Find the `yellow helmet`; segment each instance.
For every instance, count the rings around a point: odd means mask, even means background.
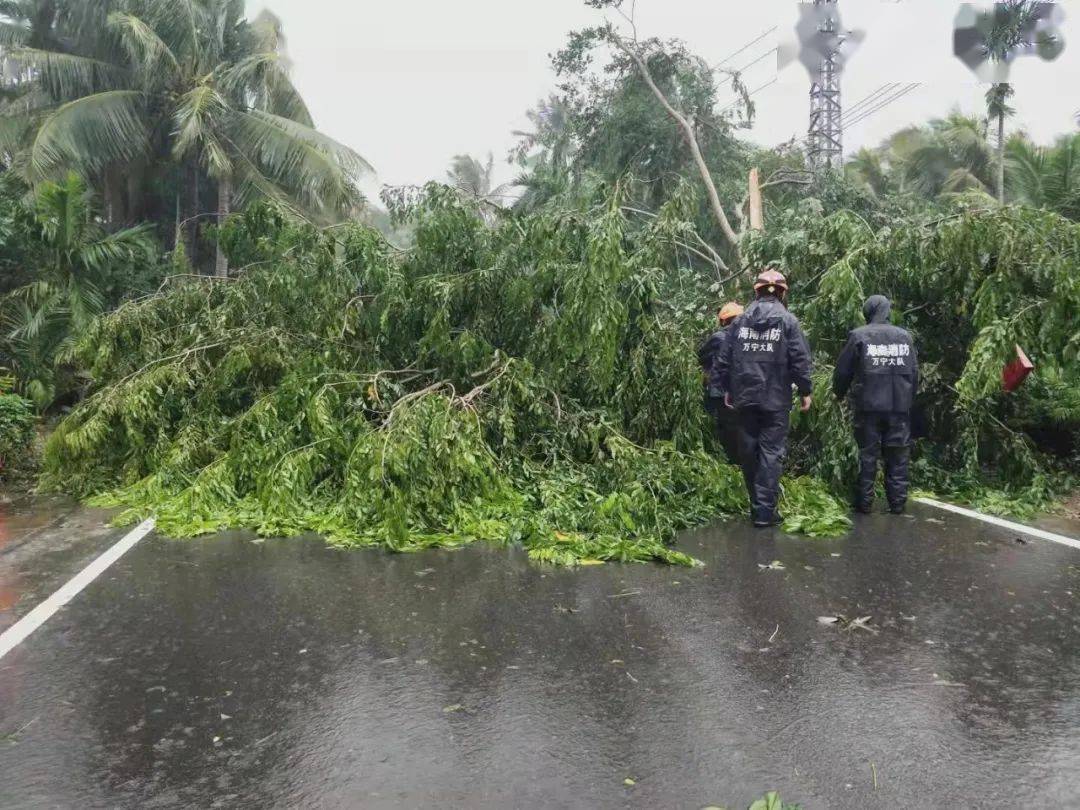
[[[718,311],[718,317],[721,322],[725,323],[738,317],[744,313],[744,309],[742,305],[736,302],[728,302]]]

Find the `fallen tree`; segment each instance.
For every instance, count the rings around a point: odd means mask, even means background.
[[[628,223],[618,189],[591,209],[502,216],[493,228],[453,190],[432,184],[398,211],[415,223],[417,247],[402,255],[369,228],[355,226],[319,231],[263,205],[231,220],[221,236],[232,266],[244,268],[235,280],[177,279],[155,296],[127,304],[94,324],[74,350],[95,381],[86,398],[59,426],[46,447],[44,485],[128,508],[127,519],[153,514],[164,532],[181,537],[228,527],[250,527],[267,536],[317,532],[344,546],[380,545],[400,551],[478,541],[521,542],[534,559],[562,564],[606,560],[694,562],[668,546],[676,531],[747,509],[740,473],[711,454],[693,348],[702,328],[700,280],[670,269],[673,238],[686,235],[685,201],[675,199],[644,226]],[[790,529],[814,535],[837,534],[849,525],[842,506],[816,480],[786,480],[782,508]]]
[[[1023,206],[997,207],[989,199],[942,217],[913,217],[876,230],[848,210],[822,217],[813,202],[781,211],[768,232],[754,235],[744,252],[753,260],[777,260],[797,285],[793,305],[807,329],[817,355],[820,387],[828,386],[832,359],[837,356],[851,327],[861,323],[861,305],[869,294],[882,293],[894,300],[894,314],[914,335],[920,351],[923,383],[915,415],[920,436],[913,472],[915,484],[994,512],[1025,516],[1044,508],[1071,485],[1080,466],[1080,292],[1080,226],[1054,213]],[[813,414],[799,425],[794,445],[796,463],[806,472],[824,479],[835,492],[847,491],[857,467],[857,451],[849,428],[850,416],[829,397],[818,396]],[[1014,358],[1020,344],[1038,366],[1037,374],[1019,391],[1009,394],[1002,389],[1002,367]]]

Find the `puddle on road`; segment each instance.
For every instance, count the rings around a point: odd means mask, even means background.
[[[4,554],[6,550],[22,543],[29,535],[50,525],[70,513],[74,507],[69,500],[57,498],[38,498],[28,495],[23,495],[8,501],[0,502],[0,555]]]
[[[34,535],[67,515],[72,509],[70,502],[54,499],[35,498],[27,494],[0,503],[0,631],[14,621],[4,615],[18,604],[24,593],[24,580],[17,567],[4,558],[31,540]]]
[[[4,496],[0,504],[0,632],[13,624],[19,617],[76,573],[93,556],[101,550],[103,543],[115,530],[105,525],[108,513],[102,510],[85,509],[67,497],[20,494],[13,497]]]

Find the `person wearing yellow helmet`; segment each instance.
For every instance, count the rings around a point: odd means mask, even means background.
[[[789,288],[786,278],[774,268],[767,268],[757,278],[754,287],[757,298],[733,324],[725,352],[715,363],[727,406],[738,413],[741,464],[751,504],[751,518],[754,525],[763,528],[781,523],[777,510],[779,484],[785,459],[793,387],[797,389],[803,411],[808,411],[812,404],[811,355],[807,340],[798,321],[784,306]]]
[[[717,311],[717,318],[720,329],[710,335],[698,350],[698,358],[704,374],[705,393],[704,397],[705,409],[713,419],[714,434],[731,462],[735,464],[739,464],[739,445],[737,421],[732,411],[724,406],[724,398],[725,392],[716,369],[716,360],[724,351],[730,336],[730,327],[737,317],[743,314],[743,306],[736,302],[728,302]]]

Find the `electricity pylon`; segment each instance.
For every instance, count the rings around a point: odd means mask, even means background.
[[[817,41],[823,45],[820,67],[816,78],[812,83],[810,93],[811,108],[808,135],[808,156],[810,165],[814,170],[840,168],[843,162],[843,144],[840,49],[845,37],[839,28],[838,0],[814,0],[814,5],[824,8],[814,9],[820,14]]]

